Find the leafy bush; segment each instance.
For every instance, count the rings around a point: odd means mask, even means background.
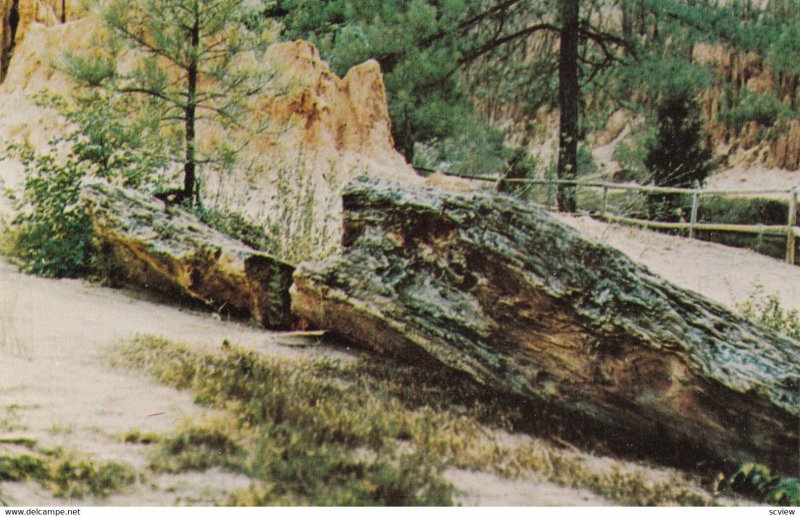
[[[140,136],[140,128],[126,125],[112,115],[112,99],[95,96],[74,98],[75,104],[70,104],[57,94],[41,93],[34,98],[39,106],[54,109],[73,125],[73,130],[64,136],[51,139],[48,151],[40,154],[26,144],[10,143],[1,159],[14,159],[22,163],[26,175],[23,196],[15,202],[20,213],[12,222],[12,230],[4,246],[7,253],[16,259],[22,270],[46,277],[77,277],[90,272],[92,230],[89,215],[80,203],[81,182],[85,176],[95,176],[130,187],[140,188],[155,181],[156,173],[166,168],[166,162],[141,150],[146,145],[151,146],[152,142],[145,143]]]
[[[711,222],[735,224],[745,224],[786,225],[788,206],[786,200],[739,197],[703,196],[700,202],[698,213],[698,222]]]
[[[12,229],[8,247],[9,254],[17,260],[23,270],[47,277],[74,277],[82,275],[88,271],[92,233],[91,222],[87,212],[80,204],[81,181],[87,172],[85,164],[71,157],[61,162],[51,153],[41,155],[36,153],[29,147],[12,144],[7,147],[7,157],[13,157],[20,160],[26,172],[24,196],[16,205],[22,211],[12,222]],[[51,151],[56,152],[55,148],[51,146]]]
[[[158,174],[168,168],[168,162],[163,156],[164,141],[146,137],[146,121],[124,120],[118,115],[120,99],[94,92],[87,95],[74,97],[73,103],[69,103],[61,96],[42,91],[34,97],[38,106],[54,109],[75,128],[65,136],[52,143],[65,143],[69,146],[72,157],[78,162],[85,163],[93,175],[119,183],[127,187],[140,188],[155,181]]]
[[[737,224],[758,224],[779,226],[786,224],[788,207],[786,200],[755,198],[711,196],[703,196],[701,200],[698,212],[698,222]],[[697,234],[700,239],[735,247],[748,248],[765,255],[780,259],[785,258],[786,248],[786,237],[777,235],[751,234],[724,232],[699,231]]]

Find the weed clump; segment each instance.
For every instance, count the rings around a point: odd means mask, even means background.
[[[149,432],[143,433],[138,430],[133,430],[121,436],[121,441],[128,444],[138,444],[147,445],[157,443],[162,440],[160,435]]]
[[[800,505],[800,482],[798,478],[773,475],[767,466],[751,463],[742,465],[734,474],[727,483],[732,490],[753,498],[758,499],[770,504],[779,505],[796,506]]]
[[[164,441],[150,463],[150,468],[156,472],[178,473],[191,470],[202,471],[215,467],[220,467],[236,471],[241,470],[241,461],[243,450],[228,434],[228,429],[223,429],[211,426],[191,426]]]
[[[135,482],[136,475],[130,467],[114,462],[97,463],[90,460],[65,457],[59,452],[55,452],[48,456],[39,456],[28,454],[13,456],[0,456],[0,481],[20,482],[25,481],[35,481],[51,491],[55,496],[65,498],[81,498],[88,494],[103,498]]]
[[[765,295],[763,287],[757,286],[746,301],[737,306],[743,316],[752,321],[763,325],[794,339],[800,340],[800,313],[795,309],[786,309],[781,303],[780,299],[775,294]]]

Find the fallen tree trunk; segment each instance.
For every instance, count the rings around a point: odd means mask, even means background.
[[[207,226],[194,215],[132,190],[113,186],[103,182],[85,184],[82,194],[85,205],[92,219],[94,238],[94,264],[98,274],[116,286],[138,287],[174,299],[187,300],[235,317],[251,318],[266,328],[287,329],[294,327],[296,319],[291,315],[288,291],[292,281],[293,267],[267,254],[259,252]]]
[[[359,344],[397,355],[428,355],[490,387],[548,404],[603,428],[627,442],[647,443],[667,455],[689,450],[701,457],[732,462],[759,461],[791,474],[798,473],[800,410],[800,343],[747,321],[707,299],[669,283],[611,248],[587,241],[542,210],[506,197],[488,193],[448,194],[423,187],[359,177],[344,192],[345,223],[342,255],[320,262],[302,264],[295,273],[291,306],[298,315]]]

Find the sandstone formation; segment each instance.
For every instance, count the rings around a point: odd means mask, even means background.
[[[141,288],[175,299],[192,301],[232,316],[252,318],[267,328],[284,329],[294,327],[294,318],[290,315],[288,290],[292,280],[293,267],[269,255],[258,252],[206,226],[194,216],[177,208],[166,208],[162,202],[134,191],[99,182],[89,182],[84,187],[83,198],[92,218],[95,237],[95,261],[100,275],[107,277],[112,284]]]
[[[345,221],[342,256],[300,265],[294,276],[291,307],[298,315],[351,341],[383,352],[410,357],[432,357],[490,387],[530,399],[533,418],[538,402],[557,409],[568,417],[600,429],[622,444],[642,446],[663,457],[684,454],[737,464],[751,460],[766,463],[786,473],[797,474],[800,419],[800,344],[740,318],[719,305],[665,281],[617,251],[585,240],[538,208],[492,193],[453,194],[364,176],[355,180],[344,192]]]
[[[274,65],[280,73],[279,81],[288,89],[288,94],[264,99],[263,111],[277,123],[290,123],[302,130],[303,141],[310,150],[329,145],[337,150],[366,151],[390,160],[396,157],[393,142],[383,80],[378,62],[371,60],[353,67],[344,78],[337,77],[320,57],[318,50],[309,42],[300,40],[272,45],[266,55],[266,61]]]
[[[0,0],[0,84],[4,79],[16,47],[23,41],[27,33],[38,25],[45,26],[52,26],[60,22],[70,21],[84,15],[85,11],[84,6],[80,0]]]
[[[352,178],[365,173],[407,181],[417,181],[417,175],[394,148],[383,80],[378,63],[372,60],[353,67],[343,78],[336,76],[321,58],[315,46],[307,41],[276,43],[266,53],[262,65],[275,71],[276,79],[271,87],[274,93],[263,95],[257,102],[257,116],[271,120],[270,132],[245,150],[242,161],[256,163],[255,170],[235,169],[224,175],[212,175],[206,178],[207,204],[220,209],[235,209],[251,220],[274,229],[274,236],[282,247],[290,249],[289,258],[298,261],[334,251],[341,238],[341,190]]]

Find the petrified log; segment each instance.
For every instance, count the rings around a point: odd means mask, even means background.
[[[161,294],[169,298],[188,300],[237,317],[252,318],[265,327],[275,329],[286,329],[293,326],[295,319],[291,314],[289,292],[294,268],[270,255],[259,252],[205,225],[194,215],[176,207],[167,208],[163,202],[135,191],[99,182],[84,184],[82,196],[92,219],[95,251],[94,260],[98,273],[114,285],[136,287]]]
[[[551,218],[544,210],[503,196],[490,193],[448,194],[424,187],[362,177],[349,184],[344,194],[345,223],[342,255],[317,263],[303,263],[295,273],[291,307],[299,315],[354,342],[397,355],[424,353],[488,386],[551,405],[622,438],[662,448],[665,455],[688,449],[702,457],[736,463],[755,460],[792,474],[798,473],[798,429],[800,425],[800,343],[747,321],[710,300],[665,281],[616,250],[582,239],[575,231]]]

